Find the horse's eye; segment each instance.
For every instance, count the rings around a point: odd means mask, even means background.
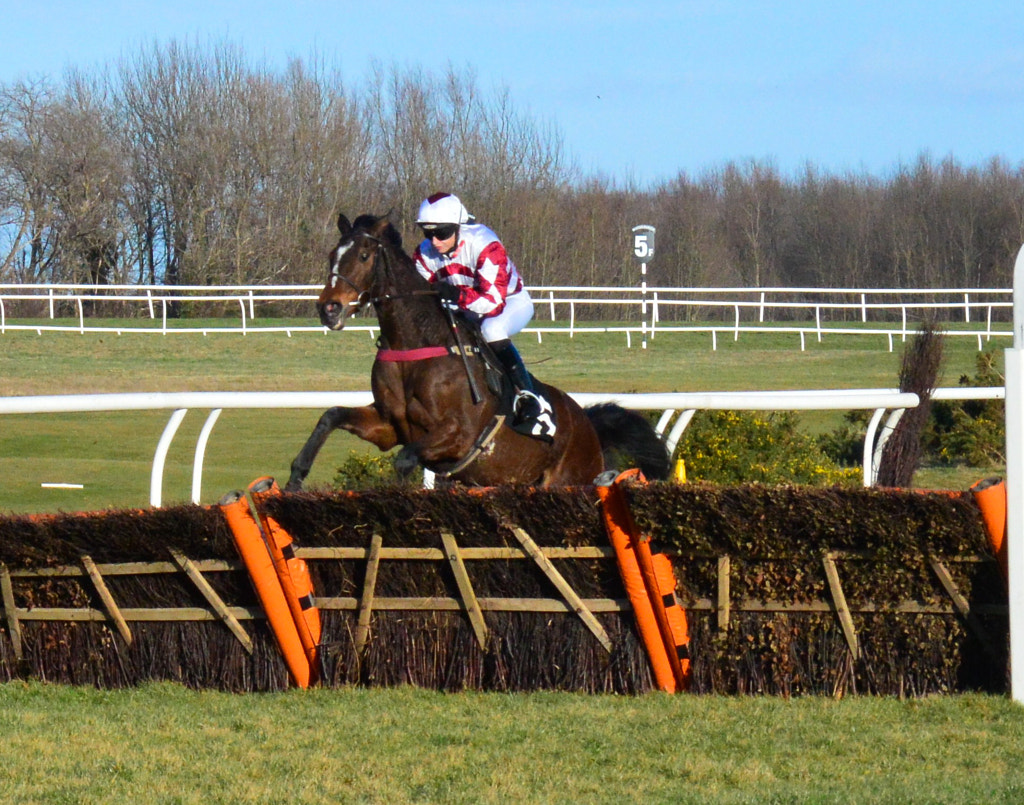
[[[369,255],[370,256],[368,251],[363,251],[360,255],[360,257],[361,261],[365,261],[369,259]]]

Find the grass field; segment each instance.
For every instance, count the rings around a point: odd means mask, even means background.
[[[1024,711],[1006,699],[974,695],[910,700],[856,698],[844,700],[667,696],[620,697],[565,694],[442,694],[407,688],[391,690],[345,689],[242,696],[192,691],[165,684],[118,692],[13,683],[0,686],[0,796],[5,802],[34,803],[358,803],[769,803],[1018,803],[1024,798]]]
[[[69,393],[176,391],[366,390],[375,345],[366,333],[321,334],[317,333],[190,334],[126,333],[122,335],[9,331],[0,337],[0,396]],[[623,333],[568,335],[545,333],[541,343],[531,334],[517,339],[525,359],[537,376],[570,391],[620,392],[893,387],[897,382],[901,356],[900,345],[890,353],[885,336],[826,336],[822,342],[809,337],[803,352],[796,334],[746,334],[737,341],[720,337],[715,351],[707,334],[660,334],[642,351],[636,338],[628,349]],[[147,505],[153,454],[169,412],[0,417],[0,511],[39,512]],[[286,479],[291,461],[315,423],[318,411],[225,411],[216,425],[207,452],[203,489],[205,503],[264,474]],[[183,502],[190,499],[192,452],[207,411],[189,412],[169,453],[164,486],[164,503]],[[329,483],[338,465],[353,451],[376,451],[348,434],[333,435],[310,475],[311,485]],[[973,337],[948,338],[942,385],[956,385],[960,375],[973,374],[978,345]],[[920,485],[962,488],[994,470],[990,468],[924,469],[919,478]],[[803,427],[812,433],[838,426],[841,413],[802,413]],[[43,488],[53,483],[82,484],[83,489]]]
[[[0,801],[33,803],[426,802],[875,803],[1015,803],[1024,800],[1024,710],[1004,697],[971,695],[908,700],[855,697],[844,700],[667,696],[616,697],[552,693],[519,695],[352,689],[241,696],[158,685],[116,692],[15,682],[0,686]],[[365,389],[373,350],[369,337],[357,335],[59,335],[10,332],[0,337],[0,395],[141,391]],[[659,335],[644,352],[618,334],[518,340],[527,361],[538,376],[572,391],[652,391],[888,387],[895,385],[901,354],[887,352],[885,338],[839,337],[809,342],[804,353],[793,335],[749,336],[711,350],[708,336]],[[145,504],[152,453],[167,416],[147,414],[0,418],[0,510],[37,512]],[[210,443],[204,498],[212,499],[265,473],[282,477],[318,414],[301,412],[224,412]],[[187,416],[169,461],[166,498],[185,500],[190,484],[191,450],[205,411]],[[960,374],[973,374],[977,346],[971,338],[949,342],[942,385],[955,385]],[[352,437],[337,435],[314,470],[313,481],[326,482],[345,454],[364,448]],[[802,419],[809,430],[829,429],[839,416],[820,414]],[[84,482],[84,490],[41,490],[40,482]],[[967,468],[972,481],[983,469]]]

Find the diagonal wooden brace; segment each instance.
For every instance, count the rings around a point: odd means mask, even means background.
[[[458,546],[453,535],[445,530],[441,534],[445,555],[452,569],[464,606],[481,649],[486,649],[488,631],[480,605],[473,589]]]
[[[612,648],[612,642],[600,622],[556,568],[549,558],[544,555],[540,548],[525,530],[510,524],[508,527],[520,543],[524,550],[537,564],[567,602],[571,610],[577,614],[606,650],[611,654]]]
[[[860,656],[859,643],[853,621],[852,616],[843,592],[833,553],[826,553],[823,557],[823,562],[834,605],[845,637],[853,658],[857,660]]]
[[[20,623],[18,617],[10,574],[5,564],[0,563],[0,592],[2,592],[2,602],[5,618],[11,638],[15,658],[19,661],[23,659],[23,654]]]
[[[187,575],[211,606],[216,614],[225,625],[237,638],[248,653],[252,654],[254,650],[251,638],[223,600],[215,591],[192,561],[179,550],[171,548],[170,553],[176,565]]]
[[[971,610],[969,602],[960,592],[951,575],[943,562],[934,558],[929,558],[930,565],[963,621],[978,640],[989,659],[996,663],[1002,661],[985,629]]]
[[[380,533],[375,531],[372,537],[367,563],[364,586],[359,605],[357,625],[354,636],[354,643],[356,652],[361,653],[365,646],[368,638],[380,558],[382,543],[382,537]]]
[[[95,563],[89,555],[83,555],[81,559],[83,567],[93,583],[100,597],[108,616],[120,633],[126,644],[130,645],[132,641],[132,635],[127,623],[106,584]]]

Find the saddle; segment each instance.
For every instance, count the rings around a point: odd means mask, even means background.
[[[458,323],[469,336],[468,340],[471,345],[467,348],[479,353],[485,363],[485,376],[488,388],[499,400],[498,414],[505,417],[505,422],[510,428],[523,435],[551,442],[557,426],[554,410],[551,400],[540,390],[540,385],[531,373],[541,404],[541,413],[535,420],[517,421],[514,403],[518,390],[505,368],[483,336],[477,323],[463,317],[458,317]]]

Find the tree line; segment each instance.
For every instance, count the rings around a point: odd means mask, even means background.
[[[1010,287],[1014,254],[1024,240],[1024,167],[996,158],[975,166],[924,154],[884,176],[826,172],[811,164],[787,176],[770,161],[738,161],[642,186],[580,171],[556,126],[517,108],[505,90],[483,91],[471,70],[451,67],[440,73],[375,63],[356,81],[312,55],[276,70],[252,61],[238,46],[171,41],[146,47],[91,72],[71,68],[58,79],[38,76],[0,84],[0,282],[65,282],[188,285],[319,283],[338,213],[391,212],[411,251],[417,237],[413,224],[419,200],[438,189],[457,192],[475,215],[498,231],[531,285],[632,285],[638,282],[630,229],[640,223],[657,226],[657,255],[649,264],[648,284],[661,286]]]

